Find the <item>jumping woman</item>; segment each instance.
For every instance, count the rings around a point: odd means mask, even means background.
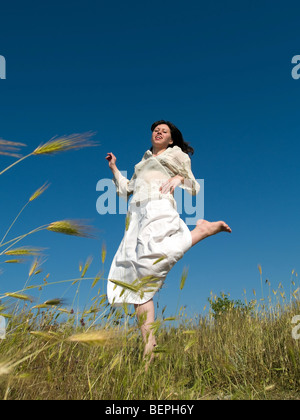
[[[113,174],[113,181],[116,187],[118,195],[128,199],[133,194],[126,219],[125,234],[112,263],[109,274],[107,292],[109,303],[114,306],[121,306],[125,303],[135,305],[136,314],[141,324],[141,330],[145,346],[144,355],[153,356],[153,351],[156,344],[156,339],[151,327],[155,320],[155,312],[153,298],[157,291],[161,288],[166,277],[171,269],[183,256],[189,249],[204,239],[221,232],[232,233],[230,228],[224,221],[210,222],[203,220],[198,220],[195,229],[191,231],[180,217],[178,213],[174,193],[176,187],[182,187],[194,196],[199,192],[200,186],[195,179],[191,169],[191,160],[189,155],[194,153],[194,149],[185,142],[179,129],[169,122],[164,120],[155,122],[152,126],[151,149],[146,151],[141,161],[136,165],[133,177],[129,180],[121,174],[116,165],[116,158],[113,153],[108,153],[106,159]],[[114,283],[115,279],[119,284]]]

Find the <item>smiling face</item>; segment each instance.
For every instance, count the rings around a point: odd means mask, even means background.
[[[173,141],[171,135],[171,131],[168,125],[164,124],[162,124],[157,126],[154,130],[152,134],[151,143],[152,141],[153,150],[154,154],[158,153],[160,151],[167,149],[169,145],[173,143]]]

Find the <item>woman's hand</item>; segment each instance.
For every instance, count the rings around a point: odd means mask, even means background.
[[[116,162],[117,158],[112,154],[114,153],[107,153],[107,155],[105,159],[108,161],[110,169],[115,169],[116,167]]]
[[[182,176],[178,175],[176,175],[176,176],[167,180],[160,188],[160,192],[163,194],[172,193],[174,192],[176,187],[183,183],[184,179]]]

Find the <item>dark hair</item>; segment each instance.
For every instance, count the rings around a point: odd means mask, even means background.
[[[193,155],[194,154],[194,150],[188,143],[184,141],[182,133],[180,131],[175,125],[168,121],[162,120],[152,123],[151,130],[153,132],[157,126],[163,124],[167,125],[170,129],[173,142],[173,143],[168,146],[168,147],[172,147],[177,146],[181,148],[184,153]],[[149,150],[153,151],[153,147]]]

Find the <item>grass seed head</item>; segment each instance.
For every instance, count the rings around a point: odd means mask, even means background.
[[[47,190],[50,184],[45,183],[44,185],[37,190],[32,195],[29,200],[29,202],[33,201],[38,198],[41,194],[43,194],[44,191]]]
[[[188,268],[185,268],[181,277],[180,288],[180,290],[184,290],[183,289],[185,285],[188,274]]]
[[[30,268],[29,273],[29,277],[31,277],[36,271],[39,265],[39,263],[40,263],[38,258],[35,258]]]
[[[47,301],[43,303],[48,306],[55,306],[62,305],[64,302],[64,300],[60,298],[54,298],[56,299],[47,300]]]
[[[9,375],[12,371],[12,369],[9,362],[0,362],[0,376],[7,375]]]
[[[116,336],[112,331],[104,330],[98,330],[100,331],[96,331],[86,332],[81,334],[77,334],[72,336],[68,338],[68,341],[95,345],[102,345],[111,344],[116,341]]]
[[[81,277],[82,279],[85,275],[91,264],[93,260],[93,258],[91,257],[89,257],[86,262],[83,268]]]
[[[55,137],[46,143],[41,145],[34,150],[33,155],[50,155],[59,153],[71,150],[84,148],[87,147],[97,146],[97,144],[89,139],[96,134],[92,132],[86,132],[86,133],[67,135],[59,137]]]
[[[25,146],[24,144],[5,140],[0,138],[0,155],[4,155],[13,157],[20,158],[21,156],[23,156],[15,152],[18,152],[20,148]]]
[[[50,224],[47,228],[47,230],[54,232],[61,233],[67,235],[82,237],[93,237],[91,234],[92,228],[89,226],[83,224],[82,222],[74,220],[65,220],[61,221],[57,221]]]
[[[40,248],[33,248],[26,247],[22,248],[17,248],[9,250],[4,253],[5,255],[22,256],[32,256],[40,255],[40,253],[42,249]]]
[[[103,242],[101,256],[102,264],[106,263],[105,262],[107,250],[106,249],[106,244],[104,243]]]
[[[33,302],[33,298],[30,296],[19,293],[5,293],[5,296],[21,300]]]

